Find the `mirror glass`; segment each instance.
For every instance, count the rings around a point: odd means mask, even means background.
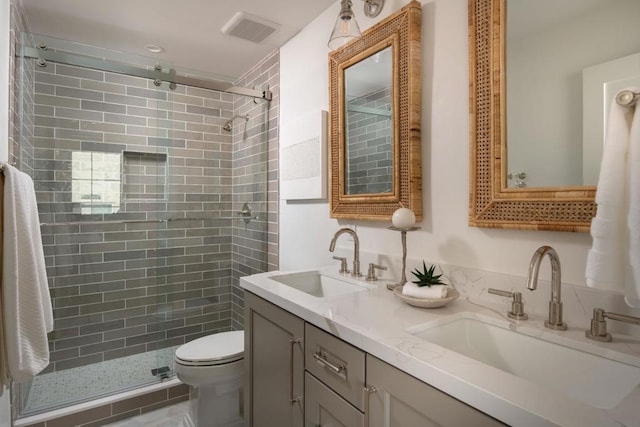
[[[592,186],[597,184],[608,110],[613,98],[618,91],[629,86],[640,87],[640,0],[506,0],[505,56],[506,60],[506,120],[507,164],[504,169],[506,186],[510,188]]]
[[[391,193],[393,188],[393,157],[392,72],[392,46],[388,46],[344,70],[346,131],[345,136],[345,163],[346,174],[345,191],[347,195],[362,194]]]

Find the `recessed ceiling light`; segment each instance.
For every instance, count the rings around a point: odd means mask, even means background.
[[[144,46],[149,52],[156,53],[161,53],[165,51],[166,50],[162,47],[158,45],[154,44],[148,44]]]

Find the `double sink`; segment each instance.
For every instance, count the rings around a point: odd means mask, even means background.
[[[562,337],[562,332],[549,332],[526,326],[526,322],[515,322],[500,318],[486,316],[473,312],[460,312],[408,328],[404,331],[421,340],[442,347],[476,363],[491,367],[552,390],[591,406],[604,409],[615,407],[640,384],[640,360],[636,357],[609,350],[605,347],[579,342]],[[328,299],[377,287],[361,281],[331,277],[315,271],[297,273],[274,275],[271,279],[303,293],[321,299]]]

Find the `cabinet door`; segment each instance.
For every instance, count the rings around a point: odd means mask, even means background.
[[[360,410],[364,410],[365,360],[365,353],[359,349],[307,323],[305,327],[305,369],[334,391]]]
[[[262,299],[245,291],[245,365],[246,369],[245,394],[245,425],[260,427],[283,427],[294,426],[299,427],[303,425],[303,406],[304,360],[303,345],[304,323],[301,319]]]
[[[500,422],[415,378],[367,354],[367,382],[369,387],[374,386],[376,391],[369,394],[369,427],[396,427],[415,426],[426,427],[437,426],[450,427],[471,426],[477,427],[492,426],[504,426]]]
[[[305,427],[361,427],[363,424],[363,414],[328,387],[313,376],[307,372],[305,376]]]

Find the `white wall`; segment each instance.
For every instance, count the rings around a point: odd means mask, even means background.
[[[430,262],[462,266],[522,276],[526,275],[531,255],[540,245],[549,244],[558,250],[562,263],[563,282],[583,285],[586,254],[592,241],[588,234],[481,229],[468,227],[469,160],[467,0],[423,0],[423,102],[422,107],[423,207],[425,219],[421,225],[422,229],[408,235],[409,258],[422,258]],[[290,203],[280,201],[280,270],[314,267],[333,263],[328,248],[331,237],[338,227],[356,224],[362,250],[385,255],[401,256],[400,238],[398,233],[385,229],[390,223],[342,221],[330,219],[327,200],[313,203]],[[328,84],[327,41],[339,9],[338,1],[281,49],[281,127],[302,113],[328,108]],[[361,2],[354,2],[354,8],[361,30],[370,27],[374,22],[363,15]],[[386,16],[406,4],[408,0],[388,0],[382,13]],[[342,237],[338,245],[350,249],[352,244]]]
[[[9,0],[0,0],[0,105],[0,161],[6,161],[8,158],[8,133],[9,115],[8,111],[9,103],[9,63],[10,15]],[[10,414],[10,407],[9,394],[8,390],[3,390],[0,399],[0,427],[8,427],[11,425]]]

